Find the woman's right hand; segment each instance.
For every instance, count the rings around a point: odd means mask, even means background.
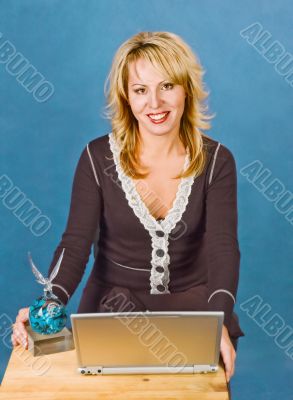
[[[25,323],[29,318],[29,308],[27,307],[28,308],[23,308],[19,310],[15,323],[13,325],[13,332],[11,336],[11,341],[14,347],[18,345],[18,344],[22,345],[26,350],[28,346],[28,336],[26,328]]]

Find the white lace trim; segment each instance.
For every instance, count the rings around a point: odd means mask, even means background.
[[[142,200],[138,192],[132,179],[125,174],[120,164],[120,148],[114,137],[113,133],[109,133],[109,142],[117,172],[120,181],[127,200],[129,205],[132,209],[150,235],[152,240],[151,268],[150,283],[151,289],[150,294],[163,294],[170,293],[168,286],[170,280],[169,271],[170,257],[168,253],[169,239],[169,235],[176,225],[178,221],[180,221],[188,203],[188,200],[194,180],[194,176],[190,176],[185,178],[181,178],[173,205],[164,219],[159,222],[151,215],[148,209]],[[188,168],[189,162],[189,154],[187,152],[184,164],[184,171]],[[158,236],[157,232],[163,236]]]

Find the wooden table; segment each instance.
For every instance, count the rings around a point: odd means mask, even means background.
[[[77,364],[75,350],[54,354],[35,357],[19,346],[13,350],[0,390],[0,400],[23,400],[28,399],[33,400],[54,399],[67,400],[71,399],[82,400],[100,399],[105,400],[124,399],[122,400],[134,399],[138,400],[145,399],[153,400],[160,399],[225,400],[229,399],[228,390],[222,365],[217,372],[208,374],[148,375],[115,375],[82,376],[77,371]]]

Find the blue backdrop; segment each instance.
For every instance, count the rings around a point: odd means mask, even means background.
[[[42,271],[46,272],[67,220],[73,174],[79,155],[87,142],[110,131],[109,123],[102,116],[104,101],[103,86],[115,51],[123,41],[137,32],[145,30],[171,31],[183,37],[197,53],[206,72],[205,81],[210,92],[209,109],[217,115],[208,134],[231,149],[237,162],[239,203],[239,236],[241,251],[241,272],[237,303],[237,311],[246,336],[239,341],[236,374],[231,383],[235,399],[290,399],[293,393],[292,242],[293,207],[292,192],[292,120],[293,92],[292,21],[293,5],[291,1],[225,0],[220,2],[209,0],[144,0],[139,2],[128,0],[0,0],[0,7],[0,138],[1,288],[0,332],[1,360],[1,376],[3,376],[10,352],[7,325],[14,319],[18,309],[31,303],[40,293],[40,286],[35,283],[27,261],[27,251],[31,250],[35,261]],[[84,285],[84,279],[70,302],[69,311],[75,311]],[[34,209],[30,216],[26,205]],[[91,258],[85,280],[93,262]]]

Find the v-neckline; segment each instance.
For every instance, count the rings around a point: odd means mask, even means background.
[[[180,193],[181,186],[184,178],[180,178],[179,184],[178,184],[175,196],[172,202],[172,205],[167,212],[164,218],[155,218],[148,207],[138,191],[136,187],[136,185],[133,179],[131,177],[130,179],[134,187],[133,191],[137,192],[135,193],[141,200],[148,212],[149,216],[153,218],[156,222],[161,223],[165,221],[168,217],[168,215],[172,213],[174,209],[176,201],[178,201],[177,199]],[[186,150],[187,154],[186,154],[183,166],[183,170],[185,171],[188,164],[189,159],[188,148]]]
[[[188,202],[188,198],[190,194],[192,185],[194,180],[194,176],[184,177],[180,178],[180,180],[172,206],[168,211],[165,217],[157,219],[153,216],[138,192],[132,178],[125,174],[120,163],[120,148],[114,137],[113,133],[109,133],[109,143],[118,176],[129,205],[140,220],[147,230],[152,229],[158,229],[159,228],[168,233],[175,227],[176,223],[180,220]],[[189,153],[187,148],[183,169],[184,172],[189,164]]]

